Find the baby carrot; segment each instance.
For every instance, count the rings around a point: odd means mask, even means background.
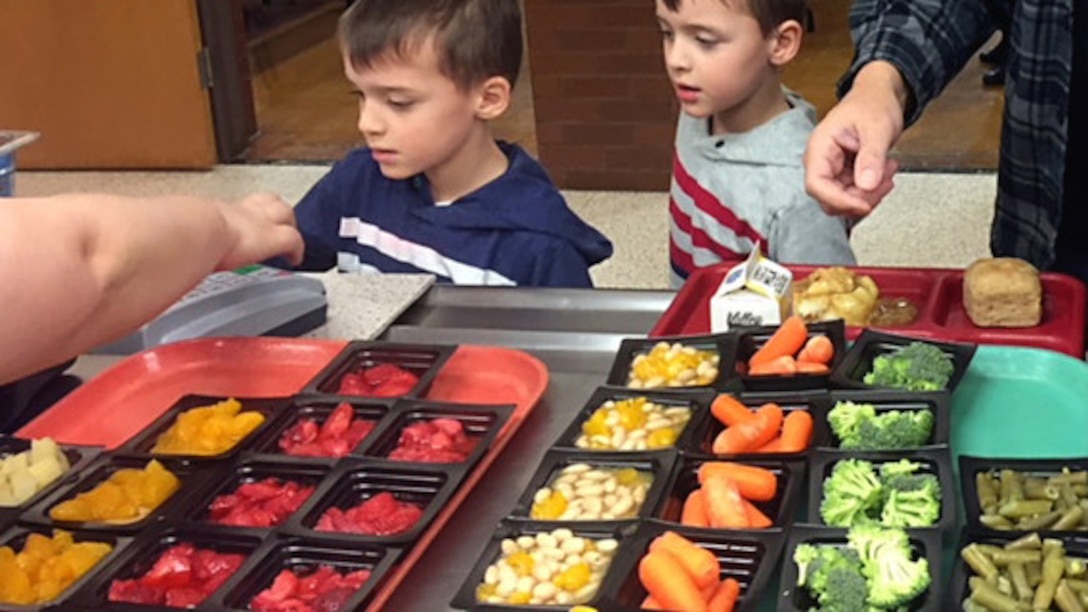
[[[764,375],[788,375],[796,373],[801,365],[790,355],[783,355],[772,360],[763,362],[757,365],[750,366],[747,374],[751,376]]]
[[[740,584],[735,578],[727,578],[722,580],[718,588],[709,600],[707,606],[708,612],[732,612],[736,606],[740,593]]]
[[[791,453],[804,451],[810,444],[814,426],[811,414],[804,410],[794,410],[784,417],[781,438],[781,452]]]
[[[706,610],[706,604],[701,593],[690,577],[676,559],[670,553],[650,551],[640,561],[638,571],[639,577],[642,584],[659,605],[666,609],[702,612]]]
[[[711,412],[721,423],[727,426],[731,426],[736,425],[754,416],[753,411],[730,394],[723,393],[717,396],[711,406]]]
[[[766,444],[752,451],[754,453],[765,454],[786,452],[782,450],[782,436],[780,435]]]
[[[743,504],[744,500],[736,484],[729,477],[718,474],[712,474],[705,479],[703,487],[710,526],[714,528],[739,529],[744,529],[750,526],[745,508]]]
[[[673,555],[689,574],[698,588],[703,589],[709,586],[716,585],[719,579],[720,565],[714,554],[673,531],[666,531],[652,541],[649,551],[663,551]]]
[[[830,370],[826,364],[803,361],[799,360],[795,362],[796,372],[794,373],[813,374],[827,374]]]
[[[753,504],[747,500],[744,500],[745,510],[751,527],[759,529],[770,528],[774,522]]]
[[[644,610],[665,610],[657,600],[651,595],[647,595],[640,605],[640,608]]]
[[[793,356],[803,348],[808,336],[807,327],[800,316],[794,315],[786,319],[760,349],[756,351],[748,361],[750,369],[755,367],[783,356]]]
[[[680,522],[683,525],[698,527],[710,527],[706,511],[706,505],[704,496],[701,489],[694,489],[688,496],[683,504]]]
[[[752,451],[762,446],[777,436],[782,426],[783,416],[781,408],[775,404],[768,403],[759,408],[753,417],[737,425],[727,428],[717,435],[712,445],[712,453],[717,454],[734,454]]]
[[[706,479],[715,475],[724,476],[735,482],[738,489],[744,498],[755,501],[769,501],[773,499],[777,491],[777,477],[772,471],[760,467],[732,462],[724,462],[713,461],[704,463],[700,466],[698,475],[700,483],[705,485]]]
[[[814,363],[829,364],[834,356],[834,349],[832,341],[826,335],[814,335],[805,344],[797,356],[797,360]]]

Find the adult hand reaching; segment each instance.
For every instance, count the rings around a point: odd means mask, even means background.
[[[283,254],[293,266],[301,261],[304,247],[302,239],[295,227],[295,219],[292,208],[278,196],[270,193],[257,193],[235,203],[225,203],[221,205],[221,211],[231,238],[230,245],[217,266],[217,270],[229,270],[257,261],[261,261]]]
[[[804,156],[806,191],[821,204],[827,214],[865,217],[892,190],[897,164],[887,158],[888,153],[903,131],[903,117],[907,99],[906,88],[897,69],[887,62],[877,61],[866,65],[859,72],[850,91],[814,129]]]

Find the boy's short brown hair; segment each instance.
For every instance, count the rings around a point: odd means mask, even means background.
[[[732,5],[737,4],[746,6],[749,11],[759,24],[764,35],[768,34],[784,22],[794,20],[805,26],[807,20],[805,0],[718,0],[726,4]],[[677,11],[683,0],[661,0],[670,11]]]
[[[466,90],[493,76],[505,77],[513,87],[517,79],[522,57],[521,13],[518,0],[356,0],[340,18],[338,32],[342,47],[354,67],[368,67],[380,57],[390,52],[402,56],[411,52],[433,38],[442,72],[461,88]]]

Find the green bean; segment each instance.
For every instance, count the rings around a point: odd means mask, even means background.
[[[1033,599],[1034,591],[1028,583],[1025,567],[1024,563],[1010,563],[1008,567],[1011,580],[1017,597],[1020,601],[1029,602]]]
[[[1074,484],[1071,485],[1074,492],[1079,497],[1088,497],[1088,484]]]
[[[1076,484],[1088,484],[1088,471],[1083,471],[1071,472],[1064,469],[1062,474],[1053,476],[1049,478],[1049,483],[1054,484],[1067,483],[1071,485]]]
[[[1006,501],[1016,501],[1024,498],[1020,476],[1016,471],[1005,469],[1000,471],[1000,499]]]
[[[1085,612],[1085,608],[1081,604],[1079,598],[1069,586],[1065,580],[1061,580],[1057,586],[1054,598],[1054,602],[1062,612]]]
[[[976,472],[976,491],[979,501],[980,507],[985,507],[991,505],[996,505],[998,502],[998,493],[993,486],[993,481],[987,472]]]
[[[995,566],[1006,566],[1012,563],[1025,563],[1037,562],[1042,559],[1042,552],[1039,550],[1002,550],[992,555],[992,560]]]
[[[1061,518],[1061,513],[1057,511],[1052,512],[1021,520],[1017,525],[1017,529],[1028,530],[1039,530],[1046,529]]]
[[[1035,477],[1029,477],[1024,479],[1022,486],[1024,497],[1027,499],[1045,499],[1049,498],[1047,492],[1049,485],[1046,479]]]
[[[1088,527],[1088,500],[1081,500],[1078,505],[1084,510],[1084,515],[1081,523],[1083,527]]]
[[[1046,610],[1050,608],[1055,592],[1064,572],[1064,552],[1059,541],[1057,545],[1053,544],[1054,540],[1047,539],[1044,544],[1045,557],[1043,563],[1042,580],[1038,588],[1036,589],[1032,607],[1036,609]]]
[[[971,592],[970,598],[974,602],[996,612],[1014,612],[1031,609],[1026,603],[1020,602],[1003,593],[980,577],[971,577],[969,581]]]
[[[977,574],[987,581],[991,581],[997,577],[999,573],[998,569],[992,561],[990,557],[981,550],[978,544],[971,544],[961,550],[961,557],[967,564]]]
[[[1085,511],[1078,505],[1074,505],[1063,513],[1060,519],[1051,527],[1055,530],[1063,531],[1075,529],[1083,517]]]
[[[1066,557],[1064,572],[1066,578],[1074,579],[1084,575],[1087,570],[1088,572],[1088,567],[1083,559]]]
[[[1054,503],[1050,500],[1033,500],[1019,499],[1012,501],[1006,502],[1001,505],[999,509],[999,514],[1007,518],[1023,518],[1030,517],[1046,513],[1051,511]]]
[[[1088,593],[1088,580],[1079,579],[1071,578],[1065,578],[1068,585],[1074,590],[1081,593]]]
[[[1037,532],[1032,532],[1014,540],[1004,545],[1003,550],[1040,550],[1042,546],[1042,540]]]
[[[1060,499],[1064,500],[1067,505],[1071,507],[1076,507],[1079,503],[1079,499],[1073,491],[1071,486],[1067,483],[1059,483],[1058,488],[1060,495]]]
[[[992,529],[1003,530],[1010,530],[1015,527],[1014,523],[999,515],[986,513],[982,515],[979,520],[983,525]]]
[[[1025,566],[1025,570],[1028,578],[1028,582],[1034,589],[1040,584],[1042,576],[1042,563],[1030,563]]]
[[[962,612],[990,612],[988,608],[974,602],[968,598],[963,601],[961,606]]]

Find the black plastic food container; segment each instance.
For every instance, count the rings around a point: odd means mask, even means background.
[[[976,475],[981,472],[999,472],[1007,468],[1030,476],[1047,477],[1060,474],[1066,468],[1073,472],[1088,471],[1088,457],[1044,459],[986,458],[962,455],[959,458],[960,483],[964,504],[964,515],[967,528],[972,531],[1005,536],[1015,536],[1025,534],[1024,529],[1000,530],[987,527],[981,523],[980,516],[982,512],[976,485]],[[1088,529],[1082,528],[1078,530],[1058,531],[1049,529],[1041,530],[1034,530],[1047,537],[1066,536],[1084,537],[1088,541]],[[1079,495],[1079,499],[1085,499],[1084,495]]]
[[[180,414],[192,409],[214,405],[232,398],[217,396],[187,395],[181,399],[147,427],[124,444],[119,451],[124,453],[154,456],[160,458],[177,458],[197,461],[220,460],[232,458],[242,451],[248,449],[252,442],[260,438],[290,400],[286,398],[235,398],[242,406],[239,413],[256,411],[264,416],[264,421],[231,448],[221,453],[212,455],[194,454],[173,454],[154,452],[152,450],[160,436],[173,426]]]
[[[737,328],[738,341],[736,375],[740,377],[741,384],[746,392],[785,392],[828,388],[830,373],[842,362],[846,353],[845,328],[842,319],[832,321],[806,324],[809,339],[822,335],[830,339],[834,350],[832,361],[828,365],[827,372],[822,374],[800,373],[789,375],[748,375],[747,364],[749,360],[769,339],[778,330],[779,326],[772,326]]]
[[[383,420],[391,410],[395,400],[344,396],[297,396],[280,413],[275,422],[269,424],[262,436],[249,447],[252,452],[265,455],[272,455],[276,458],[293,458],[309,460],[322,458],[308,456],[288,455],[280,448],[280,441],[286,432],[303,419],[312,419],[319,428],[323,426],[334,410],[341,404],[346,402],[351,405],[353,412],[353,419],[362,419],[373,422],[373,428],[348,454],[359,454],[371,443]],[[331,455],[323,458],[337,459]]]
[[[283,527],[282,532],[324,541],[379,543],[385,545],[407,547],[414,543],[451,498],[465,475],[465,470],[459,467],[436,464],[413,464],[379,465],[372,462],[357,462],[345,461],[335,469],[301,509],[290,517]],[[422,509],[422,516],[410,529],[393,534],[379,535],[317,530],[315,526],[328,509],[335,507],[344,510],[354,507],[382,492],[389,492],[400,502],[415,504]]]
[[[614,582],[609,583],[616,604],[626,609],[637,609],[648,594],[638,578],[638,564],[655,538],[667,531],[672,531],[715,554],[721,566],[720,579],[733,578],[739,582],[741,589],[736,608],[738,612],[757,610],[765,592],[770,588],[769,582],[777,567],[785,538],[783,530],[749,531],[731,531],[694,528],[651,520],[642,522],[630,543],[627,556],[613,567]]]
[[[476,441],[466,460],[450,464],[470,469],[486,453],[494,439],[513,413],[515,405],[460,404],[409,399],[397,402],[380,427],[368,436],[371,442],[360,448],[356,454],[385,461],[410,465],[429,464],[431,462],[414,462],[392,459],[388,457],[397,447],[403,430],[412,424],[441,418],[459,421],[467,437]]]
[[[453,345],[435,345],[395,343],[376,341],[356,341],[350,343],[320,372],[302,390],[308,393],[339,394],[341,380],[345,374],[384,364],[392,364],[415,375],[419,380],[408,393],[396,397],[425,397],[435,377],[457,348]]]
[[[543,487],[548,486],[560,475],[561,470],[571,465],[583,463],[590,465],[592,469],[616,470],[630,468],[651,476],[652,480],[647,490],[646,497],[635,512],[635,516],[640,518],[654,515],[664,497],[678,454],[672,450],[638,453],[608,453],[575,451],[567,449],[553,449],[546,454],[510,515],[529,519],[536,492]],[[597,520],[616,520],[614,519],[593,519]]]
[[[599,450],[577,447],[576,442],[582,434],[582,427],[591,417],[596,410],[609,401],[620,401],[634,398],[645,397],[651,402],[662,405],[667,408],[684,407],[691,411],[691,417],[678,436],[673,446],[667,448],[689,448],[693,446],[693,438],[703,431],[705,421],[709,418],[710,404],[717,395],[716,391],[712,389],[678,390],[643,390],[612,386],[603,386],[596,389],[581,410],[576,413],[570,424],[558,438],[553,446],[595,452],[614,452],[619,449]]]
[[[734,374],[737,350],[737,336],[729,333],[695,336],[676,336],[645,338],[629,338],[622,340],[605,384],[627,388],[629,375],[633,361],[637,355],[649,353],[654,346],[660,343],[674,344],[678,343],[684,346],[717,353],[719,357],[718,373],[714,380],[705,385],[694,385],[648,389],[642,390],[684,389],[701,389],[710,388],[722,391],[739,391],[739,385]]]
[[[952,394],[965,374],[977,348],[976,345],[938,341],[930,339],[922,339],[865,329],[854,342],[842,361],[832,372],[831,381],[832,385],[840,388],[871,389],[889,388],[865,383],[864,378],[873,368],[873,361],[877,356],[891,352],[915,342],[933,345],[939,348],[953,361],[953,372],[945,387]]]

